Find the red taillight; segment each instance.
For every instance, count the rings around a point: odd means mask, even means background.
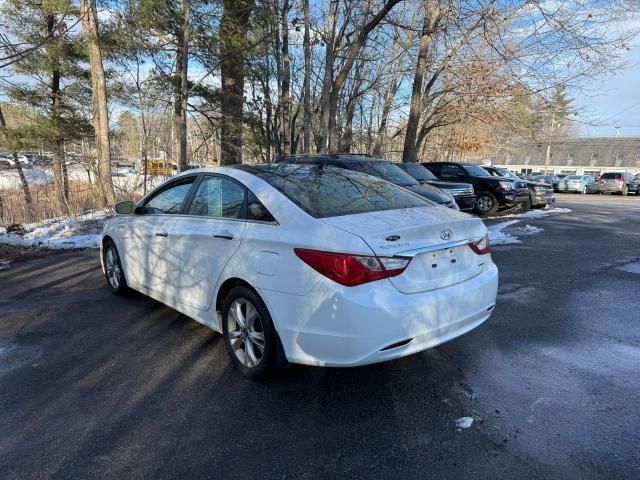
[[[615,181],[622,182],[625,180],[622,178],[616,178]]]
[[[476,254],[481,255],[487,254],[491,252],[489,240],[488,235],[486,235],[481,239],[474,242],[470,242],[468,245]]]
[[[333,281],[346,286],[354,286],[398,275],[406,269],[411,259],[404,257],[383,257],[347,254],[298,248],[293,250],[298,257],[315,270]]]

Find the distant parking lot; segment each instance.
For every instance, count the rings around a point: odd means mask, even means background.
[[[495,245],[493,255],[502,275],[495,314],[480,328],[438,348],[397,361],[353,369],[326,369],[292,366],[261,382],[250,382],[234,372],[219,334],[144,296],[113,297],[105,287],[95,251],[88,250],[17,259],[0,272],[0,478],[330,478],[389,478],[401,470],[403,478],[637,478],[640,474],[640,413],[640,308],[637,301],[640,282],[640,197],[558,194],[556,207],[571,210],[543,216],[527,216],[501,230],[520,242]],[[454,422],[463,417],[473,418],[470,428],[459,429]],[[489,227],[519,218],[511,217],[486,220]]]

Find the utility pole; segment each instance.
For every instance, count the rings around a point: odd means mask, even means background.
[[[551,121],[549,133],[547,136],[547,145],[545,158],[544,171],[545,176],[548,171],[549,166],[551,157],[551,144],[553,133],[554,126],[555,122],[555,113],[553,113],[551,117]]]

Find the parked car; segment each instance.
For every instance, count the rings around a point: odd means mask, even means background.
[[[424,164],[440,180],[467,182],[473,185],[476,195],[476,201],[475,212],[481,215],[490,215],[501,209],[516,207],[529,200],[529,191],[525,181],[516,181],[510,178],[492,176],[489,172],[479,165],[453,162],[431,162]]]
[[[114,294],[123,294],[130,288],[144,293],[221,333],[232,361],[246,377],[258,378],[279,362],[338,367],[363,365],[399,358],[439,345],[474,329],[489,317],[495,305],[499,272],[491,258],[486,228],[480,219],[438,206],[403,188],[360,172],[323,165],[269,164],[189,170],[170,179],[136,204],[129,201],[116,204],[117,215],[106,222],[101,242],[100,258],[108,287]]]
[[[560,192],[573,192],[585,194],[590,193],[596,193],[598,190],[598,185],[594,177],[587,175],[568,175],[559,183],[558,190]]]
[[[2,156],[0,159],[0,170],[14,169],[18,167],[17,166],[13,156]],[[21,155],[17,157],[20,165],[23,169],[29,169],[33,168],[27,157]]]
[[[528,176],[527,179],[551,185],[555,192],[557,189],[561,180],[557,175],[546,175],[538,175]]]
[[[452,194],[427,184],[421,184],[395,164],[384,160],[362,155],[342,154],[300,154],[296,155],[279,156],[278,162],[302,164],[313,164],[330,165],[351,170],[357,171],[378,177],[405,188],[438,204],[452,209],[460,210]]]
[[[625,197],[629,192],[640,196],[640,181],[630,173],[626,172],[606,172],[600,176],[597,182],[597,191],[600,193],[619,193]]]
[[[522,203],[522,209],[525,211],[532,207],[537,208],[542,208],[555,202],[555,198],[552,186],[545,183],[522,179],[506,168],[502,167],[484,167],[490,174],[497,176],[502,176],[507,178],[511,178],[515,181],[526,182],[529,192],[529,200]]]
[[[395,164],[422,184],[428,184],[452,194],[460,210],[465,211],[473,211],[476,198],[472,184],[467,183],[451,182],[438,180],[427,168],[422,165],[415,163],[408,163],[404,162]]]

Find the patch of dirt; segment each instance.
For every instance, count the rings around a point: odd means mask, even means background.
[[[9,245],[0,243],[0,261],[8,262],[27,256],[31,257],[38,256],[44,256],[52,252],[48,249],[34,248],[30,248],[26,247]]]

